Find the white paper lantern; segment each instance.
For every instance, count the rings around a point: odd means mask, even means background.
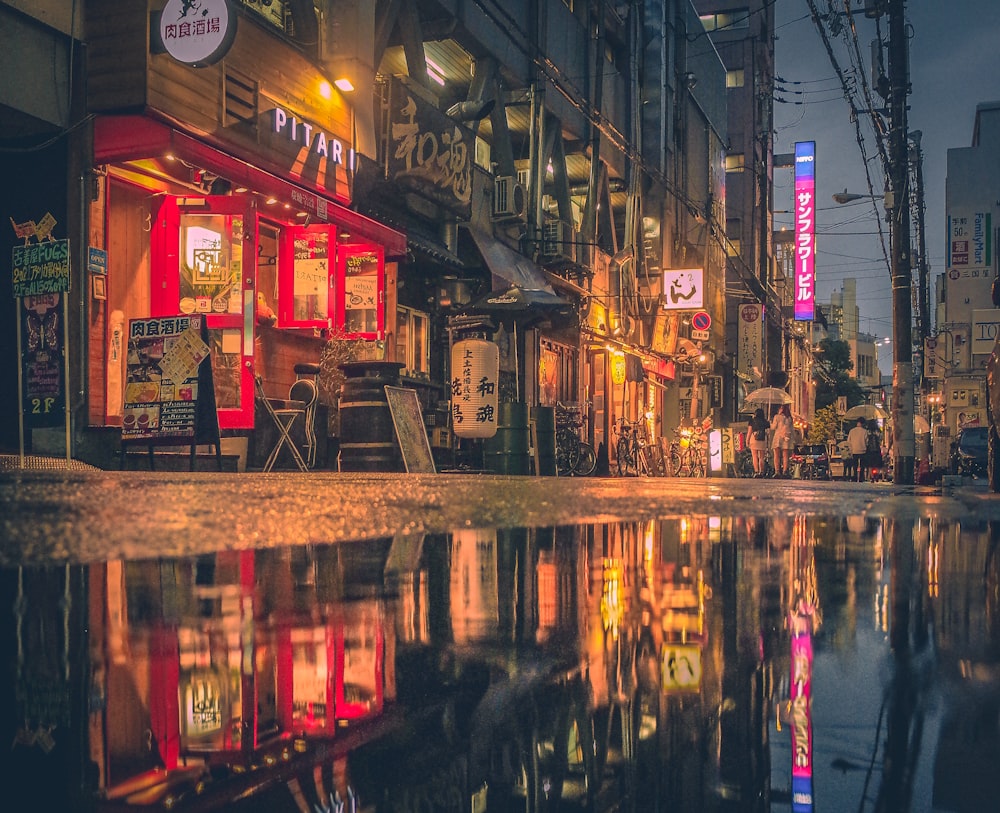
[[[455,343],[452,348],[451,367],[452,390],[451,401],[452,426],[455,437],[468,438],[490,438],[496,434],[497,428],[499,362],[499,347],[493,342],[482,339],[465,339]]]

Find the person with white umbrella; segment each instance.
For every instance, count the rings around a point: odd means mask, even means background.
[[[867,448],[868,431],[864,418],[859,416],[855,427],[848,433],[847,442],[852,458],[852,473],[856,476],[857,482],[865,482],[865,466],[864,459]]]

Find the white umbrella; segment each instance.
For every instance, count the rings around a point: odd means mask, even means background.
[[[793,403],[790,395],[782,389],[774,387],[764,387],[751,392],[745,397],[741,411],[746,412],[752,412],[759,408]]]
[[[915,434],[926,434],[930,432],[930,426],[926,418],[919,415],[915,415],[913,420],[914,422],[914,430]]]
[[[855,421],[860,418],[867,420],[880,419],[887,419],[889,416],[887,412],[879,406],[871,404],[862,404],[850,408],[844,414],[842,419],[846,421]]]

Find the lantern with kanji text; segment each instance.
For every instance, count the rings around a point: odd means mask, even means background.
[[[499,370],[499,348],[494,342],[477,338],[459,340],[453,345],[451,359],[451,404],[452,428],[455,436],[461,438],[492,438],[497,431],[498,386]]]

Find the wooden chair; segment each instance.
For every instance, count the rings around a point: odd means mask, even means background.
[[[264,392],[261,378],[258,374],[255,378],[255,388],[256,398],[264,410],[271,418],[277,430],[278,436],[277,441],[267,457],[263,467],[264,472],[271,471],[277,461],[283,447],[287,447],[300,471],[308,471],[308,466],[301,453],[291,437],[291,432],[296,420],[300,415],[305,422],[305,407],[275,407]]]

